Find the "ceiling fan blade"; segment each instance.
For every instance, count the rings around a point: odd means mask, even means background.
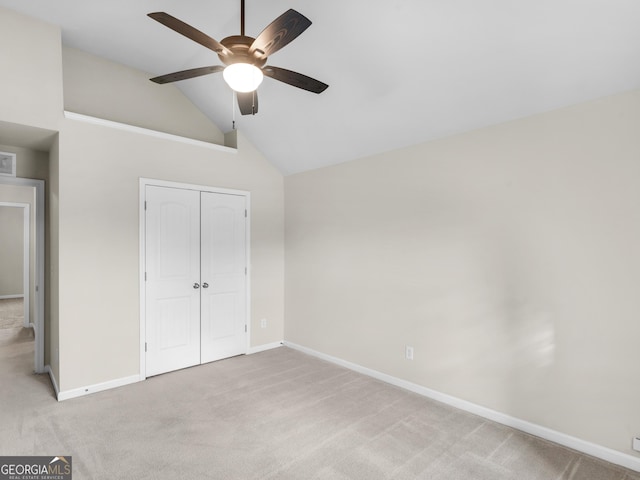
[[[149,13],[148,16],[169,28],[221,55],[232,55],[231,51],[214,39],[193,27],[170,15],[164,12],[155,12],[153,13]]]
[[[266,57],[274,53],[285,46],[297,37],[313,23],[302,14],[292,9],[290,9],[275,20],[262,31],[254,41],[249,50],[249,54],[253,55],[255,51],[259,57]]]
[[[282,68],[270,66],[265,66],[262,70],[265,75],[274,79],[285,83],[317,94],[321,93],[328,88],[329,85],[302,74]]]
[[[165,84],[206,75],[223,71],[225,67],[221,66],[210,66],[206,67],[202,67],[180,71],[156,77],[149,79],[152,81],[159,84]]]
[[[242,115],[254,115],[258,113],[258,101],[257,90],[252,92],[236,92],[237,100],[240,111]]]

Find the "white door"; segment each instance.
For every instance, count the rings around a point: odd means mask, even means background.
[[[146,211],[145,249],[146,347],[146,377],[232,356],[246,353],[247,258],[246,253],[246,200],[245,196],[147,185],[145,189]]]
[[[164,187],[146,186],[146,317],[146,375],[150,376],[194,365],[200,362],[200,192]]]
[[[201,324],[201,359],[203,363],[246,353],[246,236],[245,197],[241,196],[201,192],[201,277],[202,281]]]

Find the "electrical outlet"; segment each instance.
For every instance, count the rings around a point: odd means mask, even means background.
[[[414,356],[414,350],[412,346],[406,346],[405,349],[405,358],[408,360],[413,360]]]
[[[267,320],[266,318],[262,318],[260,322],[261,329],[262,327],[263,329],[267,327]]]
[[[633,438],[633,441],[632,446],[633,450],[640,452],[640,436],[637,436]]]

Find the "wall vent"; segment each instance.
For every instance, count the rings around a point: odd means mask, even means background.
[[[0,152],[0,175],[7,176],[16,177],[16,154],[5,152]]]

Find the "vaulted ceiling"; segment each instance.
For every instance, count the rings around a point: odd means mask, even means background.
[[[246,34],[254,37],[275,18],[291,7],[308,17],[314,24],[293,42],[269,58],[269,64],[301,72],[331,85],[319,96],[267,78],[259,88],[259,113],[255,116],[242,116],[236,111],[236,125],[283,174],[296,173],[487,126],[640,87],[640,3],[636,0],[547,0],[525,1],[503,0],[326,0],[246,0]],[[146,17],[148,12],[165,11],[217,39],[239,34],[240,0],[193,0],[187,1],[153,0],[0,0],[0,5],[61,26],[64,44],[158,75],[195,67],[221,64],[214,53]],[[232,94],[219,73],[175,83],[223,132],[232,129]]]

